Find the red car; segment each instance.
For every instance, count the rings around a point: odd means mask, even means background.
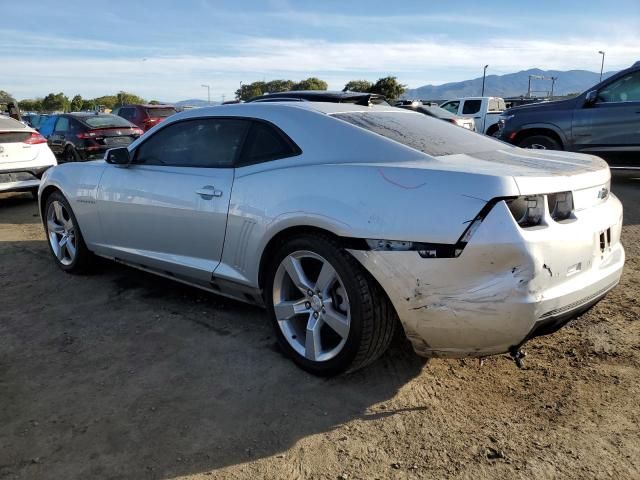
[[[144,131],[146,131],[178,111],[173,105],[148,105],[128,105],[122,106],[114,110],[112,113],[120,116],[139,127]]]

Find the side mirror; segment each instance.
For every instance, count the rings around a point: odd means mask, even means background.
[[[587,93],[585,97],[585,106],[590,106],[596,103],[598,97],[598,93],[596,90],[592,90]]]
[[[105,158],[107,163],[117,165],[126,165],[130,164],[131,160],[128,148],[124,147],[120,147],[107,150]]]

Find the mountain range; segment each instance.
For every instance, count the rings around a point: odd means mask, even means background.
[[[531,88],[534,95],[545,96],[551,89],[551,77],[556,77],[554,88],[554,96],[561,96],[584,91],[600,82],[600,73],[583,70],[560,71],[554,70],[543,70],[535,68],[514,73],[499,75],[487,75],[485,82],[485,95],[490,96],[510,97],[526,95],[528,90],[529,75],[544,76],[546,80],[536,79],[531,79]],[[403,98],[410,99],[443,100],[459,97],[472,96],[480,96],[482,89],[482,76],[474,79],[437,85],[427,85],[413,89],[409,89],[404,93]],[[607,77],[617,72],[604,72],[603,79]]]

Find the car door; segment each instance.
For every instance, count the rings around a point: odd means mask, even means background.
[[[97,194],[97,205],[102,235],[98,249],[108,255],[183,279],[207,285],[222,255],[230,196],[234,175],[234,164],[240,152],[250,122],[242,119],[206,117],[173,122],[144,140],[132,153],[132,163],[126,167],[108,164],[100,181]]]
[[[57,120],[54,128],[52,133],[48,138],[48,143],[51,149],[55,155],[61,155],[63,152],[69,128],[69,118],[64,116],[60,116]]]
[[[616,152],[639,153],[640,149],[640,70],[626,74],[614,80],[610,83],[599,89],[595,103],[589,105],[583,102],[577,106],[573,113],[572,132],[574,150],[599,153]]]
[[[463,101],[463,103],[460,115],[469,117],[470,116],[474,118],[477,132],[483,133],[485,132],[484,117],[482,114],[482,99],[469,99]]]

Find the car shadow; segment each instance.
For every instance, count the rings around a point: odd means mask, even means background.
[[[279,351],[266,314],[261,309],[235,302],[110,262],[98,261],[95,273],[80,276],[64,274],[51,261],[44,241],[0,242],[0,256],[9,260],[0,264],[0,337],[3,347],[0,351],[0,424],[0,476],[16,474],[29,478],[168,478],[204,472],[280,454],[310,435],[343,435],[342,425],[353,420],[368,421],[426,407],[419,400],[396,411],[385,406],[408,381],[420,374],[425,363],[401,339],[395,342],[390,352],[374,364],[353,374],[330,379],[315,378],[299,369]]]
[[[39,224],[40,220],[38,210],[38,201],[29,193],[0,193],[0,223],[25,224]]]
[[[615,195],[619,197],[623,204],[624,212],[623,225],[640,225],[640,178],[635,178],[627,176],[617,176],[612,176],[611,189]]]

